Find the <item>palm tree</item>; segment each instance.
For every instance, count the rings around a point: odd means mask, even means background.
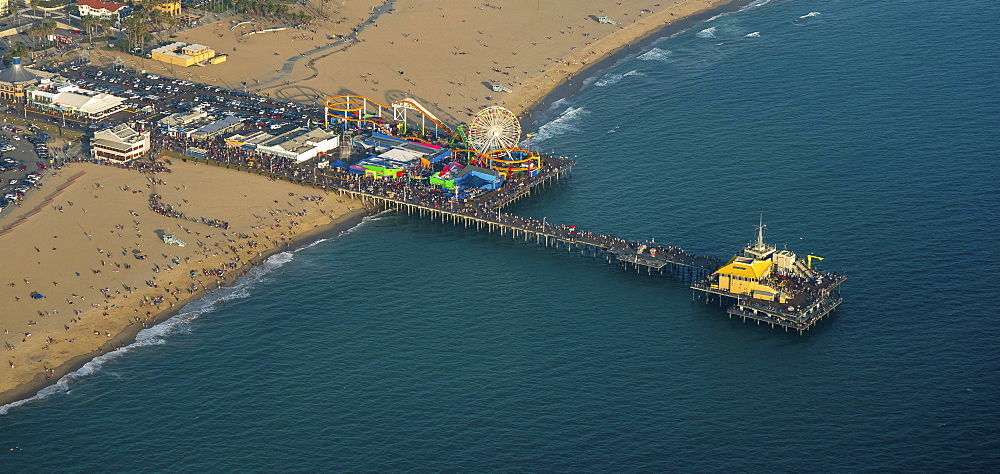
[[[10,11],[14,19],[16,27],[19,27],[19,19],[20,5],[16,3],[12,2],[11,4],[10,2]]]
[[[101,28],[102,32],[102,34],[107,35],[108,31],[111,29],[112,25],[112,21],[108,18],[101,18],[98,24]]]
[[[129,52],[135,49],[137,45],[141,46],[144,42],[145,36],[150,27],[146,19],[139,15],[131,15],[126,18],[124,26],[127,32],[127,38],[129,46]]]
[[[93,44],[93,31],[96,26],[100,23],[100,19],[95,16],[91,15],[86,15],[81,18],[81,24],[83,28],[87,31],[90,41],[91,45]]]

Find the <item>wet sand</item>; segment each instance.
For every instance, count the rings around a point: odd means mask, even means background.
[[[6,260],[0,279],[0,302],[11,309],[0,314],[0,329],[9,349],[0,371],[0,404],[27,397],[98,355],[133,340],[142,328],[164,319],[208,289],[229,282],[268,255],[360,219],[365,213],[359,203],[330,195],[321,203],[297,200],[302,195],[323,195],[319,190],[238,172],[190,163],[175,163],[174,173],[154,175],[166,184],[152,184],[144,174],[90,164],[74,164],[52,177],[18,209],[8,209],[0,219],[0,244]],[[245,33],[284,25],[274,19],[241,23],[244,17],[234,16],[160,39],[204,44],[231,56],[225,64],[180,69],[146,59],[126,58],[126,64],[155,73],[237,89],[243,88],[274,97],[308,103],[339,94],[358,94],[386,104],[404,97],[414,97],[449,125],[467,122],[482,106],[504,105],[523,117],[548,97],[569,95],[580,86],[582,70],[604,67],[645,40],[690,26],[692,21],[745,4],[750,0],[639,0],[630,2],[497,0],[485,3],[444,0],[435,3],[396,0],[394,11],[373,18],[371,9],[383,2],[368,0],[322,4],[325,16],[304,27],[249,35]],[[148,192],[156,192],[190,216],[227,220],[233,228],[226,231],[199,223],[165,217],[148,210]],[[159,237],[169,231],[188,243],[188,247],[166,246]],[[224,278],[203,275],[203,270],[232,264]],[[36,208],[37,212],[10,229],[20,216]],[[491,91],[494,83],[510,88],[511,93]],[[619,25],[598,23],[597,16],[607,16]],[[356,40],[342,42],[357,27]],[[46,297],[35,300],[30,295],[34,290]],[[322,2],[308,4],[318,13]],[[146,254],[146,260],[135,259],[136,252]]]
[[[496,0],[489,2],[396,0],[393,12],[373,16],[371,8],[382,5],[382,1],[322,2],[315,0],[308,5],[316,14],[324,4],[326,15],[303,27],[249,34],[288,25],[278,20],[255,20],[243,24],[244,16],[234,16],[177,33],[175,37],[162,40],[202,43],[230,56],[227,62],[203,67],[177,68],[146,59],[126,58],[126,62],[148,71],[238,89],[244,88],[274,97],[306,103],[319,103],[336,94],[357,94],[385,104],[407,97],[416,99],[447,124],[467,123],[482,106],[501,105],[522,116],[563,84],[578,82],[580,72],[695,14],[724,9],[729,4],[747,4],[750,0],[635,0],[624,2],[581,0],[570,2],[523,0]],[[492,84],[500,84],[513,92],[493,92]],[[600,15],[616,21],[617,25],[599,23]],[[357,28],[356,38],[344,41]]]
[[[358,222],[367,212],[359,202],[313,188],[223,168],[175,161],[171,173],[148,174],[87,163],[72,164],[45,180],[43,188],[33,191],[19,208],[6,209],[0,221],[0,247],[3,251],[4,270],[0,276],[0,328],[5,345],[4,360],[0,366],[0,405],[29,396],[98,355],[130,342],[140,330],[164,319],[208,290],[230,283],[271,254],[294,247],[320,233],[341,230]],[[166,202],[199,222],[161,215],[149,209],[148,196],[155,191]],[[184,248],[162,242],[163,233],[171,233],[187,244]],[[200,222],[201,217],[228,221],[228,231]]]

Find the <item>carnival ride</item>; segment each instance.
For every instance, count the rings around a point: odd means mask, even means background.
[[[328,98],[324,103],[325,114],[324,118],[327,129],[333,123],[356,123],[359,129],[365,124],[369,124],[374,130],[396,138],[427,144],[428,122],[433,125],[433,137],[440,138],[441,131],[451,137],[452,151],[456,156],[464,152],[467,162],[490,168],[505,173],[509,179],[516,173],[532,174],[541,168],[542,162],[539,155],[519,146],[521,127],[515,114],[506,108],[494,106],[484,108],[477,114],[467,128],[460,125],[454,131],[415,99],[407,98],[388,104],[383,104],[363,96],[346,94]],[[411,134],[408,126],[412,121],[420,127],[419,135]]]
[[[433,124],[435,138],[442,131],[452,138],[460,137],[432,113],[414,99],[407,98],[388,104],[383,104],[360,95],[339,95],[327,99],[324,103],[325,112],[324,117],[326,127],[329,128],[331,121],[340,121],[372,124],[374,128],[384,133],[398,138],[423,140],[422,136],[405,136],[409,133],[408,122],[416,118],[411,112],[417,112],[419,119],[420,135],[425,136],[427,132],[427,121]],[[391,119],[387,116],[390,109],[392,113]]]
[[[541,167],[541,160],[538,155],[518,146],[522,129],[517,118],[509,109],[497,106],[492,106],[483,109],[479,112],[469,126],[468,135],[468,142],[477,152],[483,156],[485,165],[495,170],[506,172],[509,179],[516,172],[526,172],[530,173],[537,170]]]

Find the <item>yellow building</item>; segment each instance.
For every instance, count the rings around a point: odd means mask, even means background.
[[[181,1],[166,1],[158,4],[153,7],[155,9],[165,13],[171,16],[178,16],[181,12]]]
[[[21,58],[16,57],[9,68],[0,71],[0,99],[10,102],[24,102],[26,95],[26,87],[37,85],[41,79],[52,75],[52,74],[28,69],[21,65]]]
[[[785,302],[786,299],[779,290],[765,283],[771,275],[774,268],[774,262],[765,260],[757,260],[751,257],[735,257],[732,261],[713,273],[719,276],[717,285],[712,285],[717,289],[735,294],[748,296],[761,300]]]
[[[188,67],[198,63],[208,61],[217,55],[215,51],[208,47],[203,45],[176,42],[151,50],[151,59],[179,66]]]

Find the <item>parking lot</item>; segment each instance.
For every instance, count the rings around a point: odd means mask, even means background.
[[[49,170],[50,155],[47,147],[41,139],[24,129],[3,125],[0,131],[0,150],[4,150],[0,159],[0,212],[21,200],[26,195],[35,189],[41,187],[43,175]]]
[[[97,124],[77,124],[76,128],[103,128],[105,124],[120,123],[127,120],[143,120],[154,119],[178,112],[185,112],[200,107],[207,112],[218,117],[232,115],[241,118],[248,128],[266,130],[270,133],[280,133],[298,126],[304,126],[310,121],[315,124],[322,123],[323,115],[321,105],[307,105],[277,100],[211,85],[164,77],[152,74],[141,74],[109,71],[92,67],[73,66],[62,74],[81,87],[111,94],[129,99],[129,112],[121,112]]]

